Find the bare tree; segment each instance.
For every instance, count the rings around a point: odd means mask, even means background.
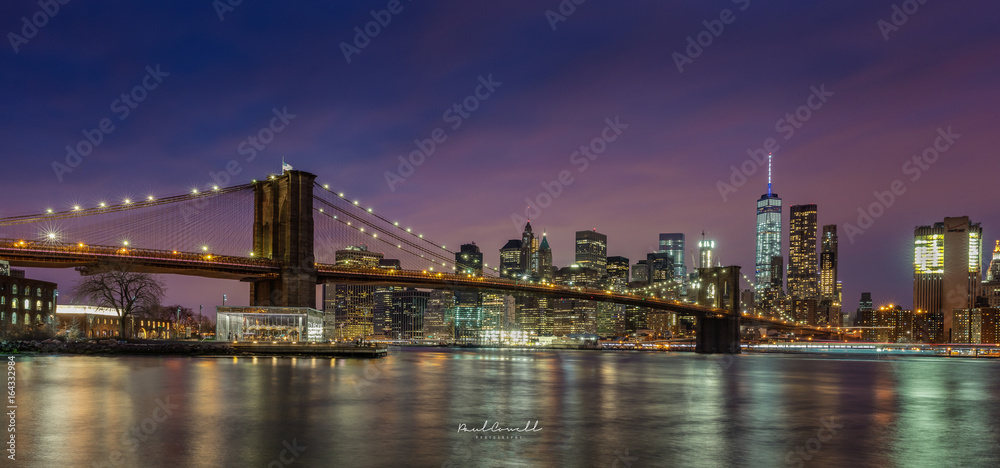
[[[64,322],[57,321],[60,327],[59,333],[61,333],[65,335],[68,340],[75,340],[83,336],[83,329],[81,325],[81,319],[77,317],[73,317],[72,319],[68,319]]]
[[[126,322],[139,310],[148,310],[157,306],[165,291],[164,285],[152,275],[141,271],[138,265],[128,260],[114,259],[80,270],[86,277],[74,288],[75,296],[81,300],[86,300],[97,306],[109,308],[116,311],[120,320],[120,337],[125,338]]]

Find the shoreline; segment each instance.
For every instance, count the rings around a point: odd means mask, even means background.
[[[59,355],[116,356],[180,356],[203,357],[282,356],[334,357],[377,358],[386,355],[387,347],[327,346],[323,344],[272,344],[240,343],[234,346],[232,342],[174,341],[145,341],[141,340],[123,341],[112,339],[71,341],[67,342],[51,339],[42,341],[14,341],[0,342],[0,354],[11,355]]]

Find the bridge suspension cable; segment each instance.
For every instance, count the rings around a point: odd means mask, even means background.
[[[185,194],[132,200],[127,198],[113,204],[102,202],[90,207],[75,205],[70,209],[4,217],[0,218],[0,238],[53,247],[61,245],[111,246],[185,252],[212,253],[224,255],[248,256],[251,250],[253,197],[251,183],[222,188],[212,188],[203,191],[195,190]],[[236,228],[245,223],[246,229]]]
[[[447,268],[454,268],[456,252],[426,238],[422,234],[414,233],[411,228],[404,228],[397,222],[390,221],[370,208],[362,208],[358,202],[351,202],[343,192],[334,191],[327,185],[316,183],[315,186],[317,195],[313,195],[319,207],[314,207],[321,216],[329,220],[333,220],[343,226],[349,227],[358,234],[359,238],[377,240],[392,247],[394,251],[401,252],[412,256],[413,260]],[[392,252],[384,252],[388,256]],[[331,200],[321,195],[327,195]],[[320,238],[316,242],[323,242]]]

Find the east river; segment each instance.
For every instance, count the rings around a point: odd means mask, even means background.
[[[799,467],[1000,467],[1000,360],[926,357],[896,358],[781,355],[704,356],[686,353],[488,350],[398,348],[382,359],[16,356],[17,465],[45,467],[79,466],[180,467],[467,467]]]

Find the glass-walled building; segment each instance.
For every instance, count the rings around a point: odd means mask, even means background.
[[[762,195],[757,204],[757,215],[756,219],[757,231],[755,277],[756,292],[761,293],[771,281],[772,274],[771,269],[772,257],[781,256],[781,234],[782,200],[778,196],[770,192]]]
[[[323,341],[323,312],[312,308],[296,307],[217,307],[217,326],[216,335],[218,340],[239,341],[284,341],[288,342],[311,341]]]

